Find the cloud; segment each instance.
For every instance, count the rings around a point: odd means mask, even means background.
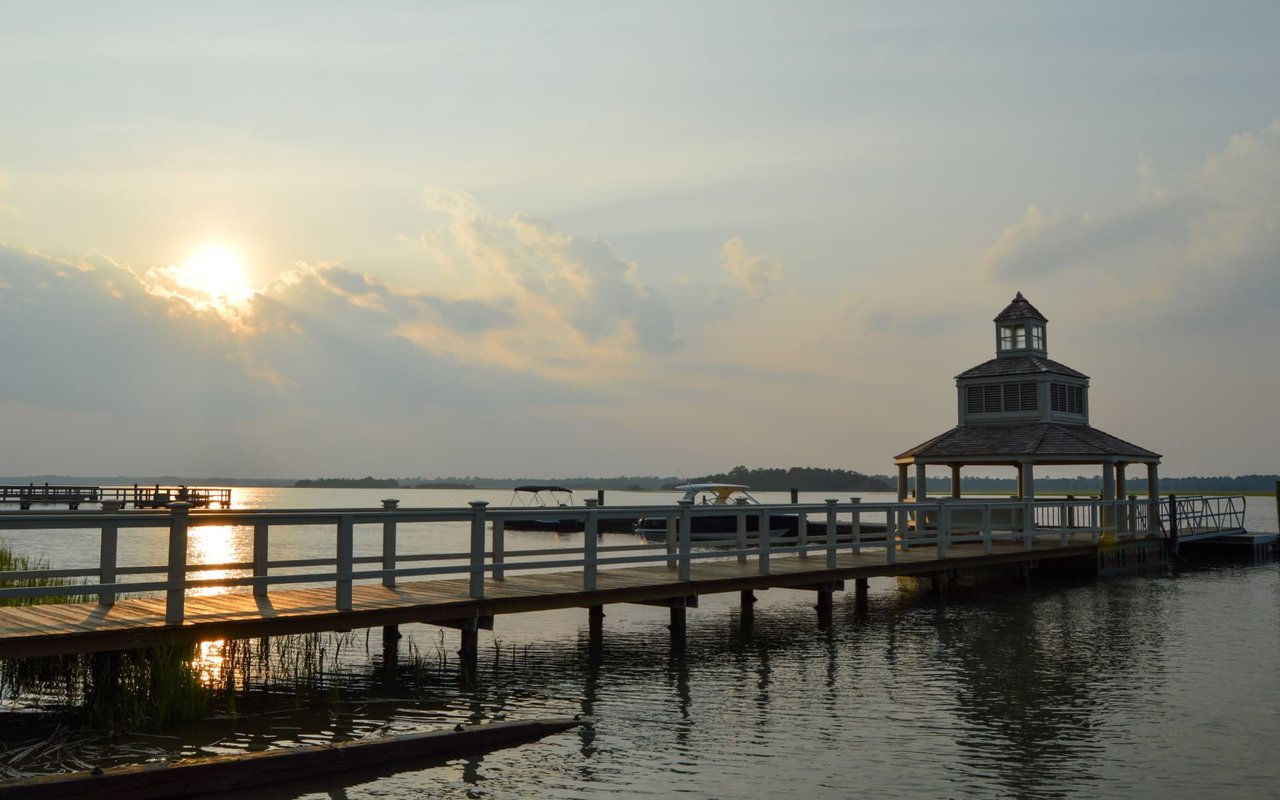
[[[748,253],[741,238],[736,237],[726,241],[720,249],[720,268],[730,276],[732,285],[757,298],[762,298],[770,294],[782,273],[782,264],[775,259],[762,256],[753,256]]]
[[[1126,316],[1144,316],[1144,306],[1175,314],[1187,323],[1222,324],[1246,314],[1270,311],[1280,299],[1280,184],[1280,123],[1280,119],[1261,130],[1234,136],[1221,151],[1211,154],[1181,179],[1156,182],[1150,164],[1141,164],[1142,185],[1131,206],[1117,211],[1046,214],[1033,205],[1022,220],[1006,229],[987,251],[983,263],[988,276],[1007,284],[1031,283],[1051,286],[1063,281],[1089,281],[1092,286],[1115,294],[1111,301],[1124,303]]]
[[[603,241],[562,233],[551,221],[522,213],[502,221],[485,212],[469,195],[434,188],[427,193],[427,206],[443,218],[446,224],[421,237],[433,273],[440,273],[455,288],[453,299],[482,298],[505,309],[530,341],[557,342],[558,349],[578,349],[584,357],[614,360],[633,349],[652,354],[670,353],[679,342],[671,307],[662,294],[640,282],[637,264],[623,260]]]
[[[82,470],[235,474],[256,464],[295,472],[315,460],[317,475],[333,471],[321,462],[346,463],[370,456],[380,463],[420,464],[418,475],[431,473],[424,460],[464,457],[475,448],[474,437],[506,437],[514,453],[538,450],[522,428],[539,418],[542,429],[572,436],[568,403],[610,425],[611,402],[644,372],[646,360],[672,352],[677,343],[673,313],[660,294],[638,282],[638,266],[619,258],[605,242],[564,234],[547,220],[524,215],[496,221],[466,195],[441,192],[432,201],[446,225],[424,237],[426,289],[403,288],[346,264],[297,264],[242,302],[227,303],[186,284],[175,268],[134,269],[98,252],[73,261],[0,245],[0,338],[16,346],[7,368],[21,377],[0,387],[0,405],[20,419],[59,420],[59,432],[15,438],[0,457],[0,470],[14,474]],[[443,473],[461,466],[455,459],[439,466]],[[91,440],[111,447],[76,446]]]

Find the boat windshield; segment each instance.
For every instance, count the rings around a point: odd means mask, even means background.
[[[691,502],[695,505],[745,505],[758,503],[746,490],[748,486],[728,484],[690,484],[676,487],[685,492],[682,500]]]

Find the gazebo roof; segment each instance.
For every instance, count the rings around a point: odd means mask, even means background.
[[[1025,299],[1019,290],[1012,302],[995,318],[993,322],[997,322],[1031,319],[1047,322],[1047,318]]]
[[[956,375],[957,379],[967,378],[1000,377],[1028,374],[1051,373],[1088,380],[1088,376],[1065,365],[1047,358],[1033,355],[1024,355],[1020,356],[1009,356],[992,359]]]
[[[1104,461],[1125,460],[1140,462],[1159,462],[1161,455],[1089,426],[1038,423],[1023,423],[966,425],[956,427],[897,456],[899,462],[925,462],[998,463],[1029,458],[1038,463],[1096,463]]]

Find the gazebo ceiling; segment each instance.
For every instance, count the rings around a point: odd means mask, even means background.
[[[1159,463],[1161,455],[1092,427],[1051,423],[1008,423],[958,426],[897,456],[894,460],[900,464],[922,463],[993,464],[1028,461],[1035,463],[1086,464],[1119,461],[1142,463]]]

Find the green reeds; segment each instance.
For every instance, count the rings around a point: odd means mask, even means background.
[[[0,572],[17,572],[49,570],[49,563],[42,559],[34,559],[14,553],[10,546],[4,542],[0,542]],[[0,598],[0,606],[27,605],[58,603],[92,602],[97,597],[81,594],[56,595],[22,598]],[[15,579],[0,579],[0,588],[59,586],[70,586],[75,584],[64,579],[51,577],[30,577]]]

